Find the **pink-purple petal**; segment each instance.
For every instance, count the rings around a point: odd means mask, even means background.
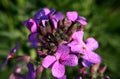
[[[47,56],[44,58],[42,63],[43,67],[47,68],[53,64],[56,60],[55,56],[47,55],[49,56]]]
[[[28,29],[32,32],[37,32],[37,25],[36,21],[32,18],[30,18],[30,19],[23,22]]]
[[[86,18],[82,16],[79,16],[78,19],[83,20],[87,21],[86,20]]]
[[[87,26],[87,22],[83,20],[77,20],[80,24],[85,26],[86,24]]]
[[[45,25],[46,27],[45,22],[49,20],[42,20],[42,24],[44,27]]]
[[[75,21],[76,21],[78,17],[78,13],[75,11],[70,11],[72,12],[67,12],[67,14],[66,15],[68,19],[74,22]]]
[[[54,26],[55,29],[57,29],[57,27],[58,21],[63,19],[64,18],[62,13],[61,12],[57,12],[57,13],[53,15],[53,19],[52,19]]]
[[[83,38],[84,32],[82,31],[76,31],[78,32],[74,32],[72,36],[72,39],[78,41],[76,42],[81,43],[82,40],[83,42]]]
[[[31,28],[30,29],[31,32],[37,32],[37,24],[35,20],[31,18],[31,19],[28,21],[33,24],[30,26]],[[28,26],[29,27],[29,26]]]
[[[62,59],[62,64],[69,66],[77,66],[78,64],[78,57],[75,55],[72,54],[68,55],[63,61]]]
[[[93,38],[91,37],[86,40],[86,45],[89,50],[94,50],[98,48],[99,46],[98,42]]]
[[[50,10],[47,8],[42,9],[44,10],[45,14],[45,15],[49,14]]]
[[[69,54],[70,50],[70,48],[68,46],[64,45],[60,45],[57,50],[56,54],[55,55],[57,59],[61,58],[61,59],[65,57]]]
[[[101,63],[101,58],[97,53],[87,50],[86,50],[84,55],[83,58],[84,59],[92,63]]]
[[[59,79],[67,79],[65,74],[64,76],[60,78],[56,78]]]
[[[62,13],[61,12],[58,12],[52,16],[54,17],[52,18],[56,19],[57,23],[60,19],[61,20],[64,18]]]
[[[82,46],[77,43],[79,42],[73,41],[68,44],[68,45],[71,49],[72,52],[77,53],[81,50],[80,47]]]
[[[56,61],[53,66],[52,69],[52,75],[57,78],[59,78],[63,77],[65,73],[65,69],[64,65],[60,64],[58,61]]]
[[[84,42],[81,41],[81,43],[78,43],[77,41],[73,41],[68,44],[68,45],[71,49],[72,52],[77,53],[83,53],[84,51],[82,47],[85,46]]]
[[[77,21],[81,23],[81,24],[85,26],[86,24],[87,26],[87,23],[86,18],[85,18],[81,16],[80,15],[77,19]]]

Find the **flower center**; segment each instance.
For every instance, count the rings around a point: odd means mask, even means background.
[[[62,59],[61,59],[58,60],[60,64],[62,61]]]
[[[82,46],[82,49],[85,50],[87,48],[84,46]]]

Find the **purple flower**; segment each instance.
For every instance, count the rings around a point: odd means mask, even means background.
[[[34,69],[34,65],[32,63],[28,63],[27,66],[28,68],[27,79],[36,79],[36,73]]]
[[[34,15],[34,19],[36,19],[38,25],[41,21],[44,27],[45,25],[45,21],[48,20],[48,16],[47,16],[50,12],[50,10],[48,8],[44,8],[40,10]]]
[[[40,10],[34,15],[34,19],[39,20],[48,20],[49,19],[49,15],[53,15],[55,11],[54,9],[49,10],[48,8],[44,8]]]
[[[78,22],[82,25],[84,26],[87,25],[86,18],[82,17],[83,16],[78,16],[78,13],[75,11],[69,11],[71,12],[67,12],[67,14],[66,14],[68,19],[74,22]]]
[[[43,8],[42,10],[39,11],[35,14],[34,19],[36,19],[39,25],[39,22],[42,22],[43,26],[45,26],[45,22],[48,21],[49,19],[51,19],[54,25],[54,28],[57,28],[57,24],[59,20],[62,20],[63,19],[63,14],[61,12],[58,12],[55,15],[54,12],[56,11],[54,9],[50,10],[48,8]],[[53,14],[54,14],[54,15]]]
[[[38,26],[36,20],[35,20],[32,18],[30,18],[30,19],[23,22],[24,24],[32,33],[37,32]]]
[[[51,11],[47,8],[42,8],[44,9],[39,10],[34,16],[35,19],[39,20],[43,17],[49,14],[50,12]],[[49,18],[47,17],[46,17],[47,20]],[[44,18],[44,19],[45,19],[45,18]]]
[[[53,14],[55,11],[54,9],[50,10],[48,8],[44,8],[42,9],[35,14],[34,18],[37,22],[37,24],[43,23],[41,24],[44,26],[45,26],[45,22],[49,20],[49,16]]]
[[[83,60],[82,62],[83,66],[88,67],[92,65],[93,64],[102,62],[101,61],[101,57],[97,54],[94,52],[92,51],[98,48],[98,43],[95,39],[91,37],[87,39],[85,43],[83,42],[83,38],[84,32],[82,31],[78,31],[76,32],[72,35],[72,38],[74,40],[67,45],[71,47],[71,49],[72,53],[73,52],[82,54],[82,56],[81,56]]]
[[[2,65],[1,67],[0,65],[0,70],[7,65],[7,64],[9,60],[10,59],[14,57],[14,53],[17,51],[18,47],[18,43],[16,43],[16,44],[10,51],[7,57]]]
[[[70,54],[70,50],[68,46],[62,45],[61,44],[58,48],[56,53],[55,56],[49,55],[45,57],[42,63],[43,67],[47,68],[51,66],[52,66],[52,75],[55,77],[60,78],[64,76],[65,72],[65,66],[63,65],[72,66],[76,66],[78,63],[78,59],[76,55],[72,54]]]

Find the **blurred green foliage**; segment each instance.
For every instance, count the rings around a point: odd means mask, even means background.
[[[0,0],[0,65],[2,64],[9,51],[14,45],[17,42],[21,43],[18,51],[17,54],[24,55],[33,55],[34,50],[29,48],[29,44],[27,41],[27,37],[30,32],[26,29],[22,23],[23,21],[28,19],[34,15],[38,10],[44,7],[47,7],[51,9],[53,8],[64,13],[64,14],[68,11],[72,11],[74,10],[78,12],[79,14],[80,15],[86,17],[88,21],[88,25],[85,28],[85,39],[90,36],[94,37],[95,38],[99,41],[100,47],[95,51],[101,55],[103,63],[104,63],[107,65],[107,69],[106,74],[109,75],[110,75],[111,79],[120,79],[120,71],[119,73],[120,63],[119,59],[120,53],[120,38],[119,34],[120,24],[119,20],[120,16],[120,0],[62,0],[64,1],[60,0]],[[16,64],[12,61],[10,61],[7,67],[6,67],[1,71],[0,72],[0,78],[5,79],[7,79],[10,74],[13,70],[13,65],[15,65]]]

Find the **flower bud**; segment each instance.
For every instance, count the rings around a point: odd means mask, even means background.
[[[87,73],[84,67],[80,69],[79,68],[79,72],[84,75],[87,75]]]
[[[99,69],[99,73],[103,74],[105,71],[107,67],[107,66],[104,65],[104,66]]]
[[[15,58],[19,60],[26,61],[24,62],[29,62],[30,60],[30,56],[16,56]]]
[[[38,65],[36,70],[37,74],[41,74],[43,71],[43,67],[40,65]]]
[[[91,68],[91,73],[97,72],[98,68],[99,70],[100,63],[96,63],[98,64],[94,64]]]

